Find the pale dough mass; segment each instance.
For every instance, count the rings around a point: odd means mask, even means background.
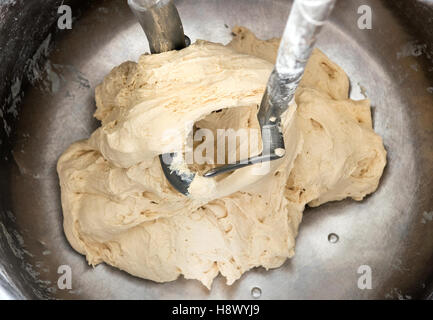
[[[386,153],[381,138],[373,131],[369,100],[355,101],[349,99],[349,80],[344,71],[318,50],[314,51],[294,102],[282,118],[287,151],[283,159],[272,163],[269,174],[262,176],[253,173],[254,167],[244,168],[215,182],[206,190],[198,179],[191,185],[189,198],[176,192],[167,182],[160,167],[158,155],[181,150],[192,126],[212,129],[257,127],[256,114],[278,50],[278,40],[259,41],[248,29],[234,28],[234,40],[227,46],[201,40],[183,50],[153,55],[142,55],[138,62],[126,62],[115,68],[96,89],[96,118],[103,123],[88,140],[77,142],[68,148],[58,162],[65,233],[71,245],[93,265],[105,262],[138,277],[160,282],[173,281],[181,275],[188,279],[197,279],[209,288],[220,272],[230,285],[253,267],[277,268],[294,255],[295,241],[305,205],[317,206],[326,202],[348,198],[360,200],[376,190],[386,162]]]

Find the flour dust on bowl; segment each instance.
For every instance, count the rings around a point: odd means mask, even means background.
[[[362,299],[389,298],[416,298],[428,296],[433,256],[433,224],[429,218],[433,209],[431,172],[432,166],[433,142],[431,138],[433,112],[432,77],[433,66],[429,50],[432,39],[423,27],[410,24],[410,14],[433,16],[431,8],[425,5],[409,6],[402,1],[338,1],[329,23],[323,28],[317,47],[346,72],[350,80],[350,99],[357,100],[371,99],[374,131],[382,137],[387,153],[387,165],[377,191],[360,202],[349,200],[334,202],[306,210],[297,237],[296,254],[279,268],[270,270],[255,267],[228,287],[223,276],[216,277],[209,291],[198,281],[180,279],[162,284],[138,278],[105,264],[91,268],[83,257],[71,248],[64,234],[59,182],[56,167],[59,157],[76,141],[88,138],[102,125],[92,117],[95,110],[95,89],[112,69],[125,61],[137,61],[144,52],[149,52],[145,37],[125,1],[93,1],[75,1],[70,4],[74,17],[72,29],[58,30],[58,2],[52,1],[26,3],[19,1],[0,6],[0,15],[4,16],[0,28],[9,28],[17,12],[23,12],[6,40],[0,37],[1,47],[10,39],[8,48],[2,56],[0,74],[6,81],[0,92],[2,100],[1,175],[2,198],[0,205],[0,285],[5,296],[13,298],[129,298],[134,299],[185,298],[184,293],[188,291],[188,298],[257,299],[349,298]],[[198,39],[225,44],[232,42],[234,26],[243,26],[263,40],[281,36],[292,1],[185,1],[175,1],[186,33],[194,44]],[[358,8],[363,5],[370,6],[374,17],[371,29],[360,28]],[[206,127],[217,118],[233,118],[233,108],[197,119],[196,124]],[[371,267],[373,282],[372,289],[362,289],[357,284],[364,266]],[[26,31],[28,18],[41,23],[38,35]],[[234,29],[235,40],[247,40],[252,35],[243,29]],[[71,270],[70,283],[58,284],[59,276]],[[99,247],[107,261],[116,247]],[[110,189],[120,187],[120,183],[109,185]],[[268,62],[261,62],[265,71]],[[227,50],[221,46],[214,50]],[[263,214],[259,209],[253,214]],[[265,84],[267,76],[260,80]]]

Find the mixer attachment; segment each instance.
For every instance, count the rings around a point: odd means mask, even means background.
[[[295,95],[296,90],[302,78],[308,60],[313,50],[318,33],[332,11],[336,0],[296,0],[293,5],[280,45],[275,66],[269,79],[257,116],[260,124],[263,150],[260,155],[211,169],[203,175],[208,178],[256,164],[277,160],[283,158],[285,154],[285,147],[283,133],[281,126],[281,116],[288,108]],[[140,23],[148,39],[151,53],[159,53],[172,50],[179,50],[184,48],[191,42],[184,34],[181,20],[177,10],[172,0],[128,0],[129,5]],[[188,168],[182,155],[174,153],[160,155],[161,167],[167,179],[176,190],[185,195],[190,195],[188,190],[197,173],[187,170],[181,170],[177,168]]]

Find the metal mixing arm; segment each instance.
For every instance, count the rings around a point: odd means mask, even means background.
[[[302,77],[308,60],[314,47],[317,35],[333,9],[336,0],[295,0],[279,48],[276,64],[268,82],[267,87],[258,112],[258,118],[262,134],[263,150],[261,155],[245,160],[215,168],[207,172],[204,176],[211,177],[245,167],[253,164],[276,160],[283,157],[285,148],[283,135],[280,128],[281,122],[281,115],[287,110]],[[127,0],[130,6],[144,30],[148,38],[151,52],[155,53],[184,48],[187,44],[184,37],[182,24],[175,6],[171,0]],[[188,195],[188,189],[195,176],[195,173],[181,172],[171,169],[172,162],[179,161],[178,155],[172,153],[159,156],[164,174],[173,187],[183,194]]]
[[[147,37],[151,53],[160,53],[173,50],[179,50],[185,48],[187,45],[181,20],[176,7],[171,0],[128,0],[128,4],[142,27]]]
[[[276,160],[283,157],[285,148],[283,136],[280,129],[281,121],[281,116],[287,109],[301,80],[307,63],[316,42],[316,38],[322,26],[329,16],[337,0],[296,0],[293,5],[280,45],[275,67],[269,79],[265,93],[262,100],[258,114],[258,118],[261,129],[263,146],[262,154],[256,157],[212,169],[205,174],[206,177],[211,177],[257,163]]]

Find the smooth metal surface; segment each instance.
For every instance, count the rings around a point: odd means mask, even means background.
[[[73,29],[51,34],[39,51],[42,80],[28,86],[18,86],[23,57],[29,50],[22,49],[33,42],[19,42],[32,34],[18,30],[48,30],[42,26],[56,22],[54,18],[32,19],[33,24],[28,23],[30,17],[39,13],[36,2],[40,3],[40,9],[57,16],[57,7],[62,1],[16,1],[16,9],[23,13],[23,7],[32,6],[32,10],[14,22],[14,18],[0,19],[0,29],[3,22],[20,24],[15,33],[0,32],[0,73],[10,79],[15,97],[20,96],[20,88],[25,91],[21,102],[8,113],[12,99],[2,110],[0,117],[1,146],[0,161],[0,285],[11,298],[116,298],[149,299],[180,298],[250,299],[253,287],[261,289],[261,299],[327,299],[372,299],[376,298],[403,299],[425,297],[432,292],[430,285],[433,275],[433,183],[432,179],[433,165],[433,64],[427,44],[431,39],[421,37],[416,28],[416,19],[404,20],[409,13],[406,0],[404,16],[394,10],[396,1],[364,0],[340,0],[327,26],[322,31],[318,46],[349,73],[352,85],[351,96],[358,100],[368,95],[373,104],[375,129],[383,137],[388,153],[388,164],[378,191],[361,202],[347,201],[332,203],[306,211],[298,238],[295,257],[279,269],[268,271],[257,269],[250,271],[231,287],[227,287],[221,277],[216,280],[210,292],[197,282],[180,279],[172,283],[160,284],[135,278],[106,265],[101,265],[93,269],[68,244],[63,233],[58,180],[55,168],[58,157],[74,141],[88,137],[98,124],[92,117],[94,110],[94,88],[113,67],[127,60],[136,60],[140,54],[149,49],[143,38],[143,32],[124,1],[110,0],[93,0],[87,9],[87,1],[75,1],[74,16],[80,7],[83,13],[74,21]],[[182,0],[176,2],[186,32],[194,42],[197,38],[226,43],[231,39],[230,28],[236,25],[247,26],[261,38],[281,37],[289,8],[286,0]],[[72,268],[72,290],[61,290],[57,287],[58,267],[67,264]],[[358,7],[369,4],[373,14],[373,30],[358,29]],[[368,265],[372,268],[373,290],[360,290],[357,285],[360,265]],[[35,63],[27,76],[32,79],[38,69]],[[335,243],[328,241],[329,234],[335,234],[340,239]],[[0,8],[0,15],[14,13],[12,5],[5,11]],[[3,121],[6,117],[10,133],[7,137]],[[3,92],[9,95],[12,89],[9,85]],[[3,40],[5,33],[10,39]]]

